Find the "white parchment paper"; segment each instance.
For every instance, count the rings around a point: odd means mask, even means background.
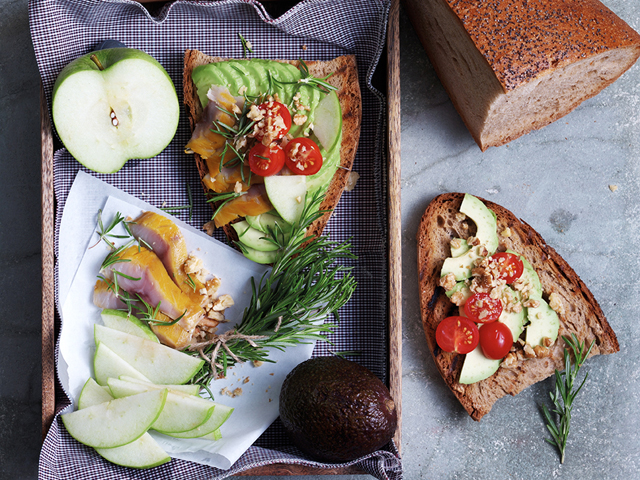
[[[58,305],[62,320],[62,328],[59,342],[58,373],[62,386],[75,402],[86,380],[93,375],[92,361],[95,350],[93,335],[93,324],[101,323],[100,310],[92,302],[93,290],[101,264],[109,251],[105,243],[101,242],[91,248],[98,240],[96,232],[97,213],[101,208],[104,223],[109,223],[117,212],[134,218],[143,211],[151,210],[169,217],[182,229],[189,253],[194,253],[202,259],[207,270],[222,280],[218,294],[230,294],[236,303],[224,313],[231,323],[221,326],[220,331],[224,331],[241,320],[243,311],[251,299],[250,277],[255,277],[256,283],[266,270],[264,266],[252,262],[233,249],[154,207],[87,174],[79,171],[64,208],[59,237],[58,273],[59,285]],[[177,439],[151,432],[154,437],[171,456],[227,470],[251,445],[278,416],[278,399],[281,386],[287,374],[297,365],[311,356],[314,344],[287,348],[285,352],[271,349],[268,357],[276,363],[264,363],[260,368],[249,364],[238,365],[229,370],[227,378],[215,381],[210,385],[216,401],[235,408],[229,420],[221,427],[222,439],[216,442],[197,439]],[[241,387],[242,394],[234,398],[219,393],[225,386],[229,391]]]

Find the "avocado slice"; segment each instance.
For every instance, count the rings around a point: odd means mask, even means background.
[[[466,193],[459,210],[473,220],[477,228],[476,237],[480,240],[481,244],[485,246],[491,255],[496,252],[499,244],[499,240],[497,232],[497,222],[495,213],[486,207],[484,203],[477,198]]]
[[[249,259],[257,263],[264,264],[270,264],[274,263],[277,258],[278,251],[263,252],[263,251],[256,250],[243,244],[242,245],[242,250],[244,255]]]
[[[241,221],[233,224],[232,225],[238,236],[239,241],[244,245],[255,250],[263,252],[269,252],[278,250],[279,246],[265,238],[268,235],[251,227],[247,221]]]
[[[459,243],[459,247],[453,247],[454,243],[452,242],[450,246],[451,250],[451,257],[458,257],[469,251],[470,247],[465,239],[458,238],[456,239]]]
[[[538,275],[533,266],[527,261],[525,257],[518,253],[514,251],[507,249],[506,252],[513,254],[518,255],[521,260],[523,264],[523,272],[520,278],[520,283],[529,284],[531,285],[531,289],[529,293],[529,299],[541,299],[543,294],[541,283]]]
[[[553,343],[557,339],[560,323],[557,313],[550,307],[546,301],[542,299],[538,299],[539,307],[531,307],[527,308],[527,315],[530,322],[526,329],[525,341],[533,347],[541,345],[543,338],[550,338]]]
[[[504,309],[498,320],[498,321],[507,325],[512,332],[514,343],[518,339],[524,330],[524,325],[526,318],[526,308],[522,308],[521,312],[506,312]],[[520,293],[513,290],[508,287],[505,287],[505,291],[507,290],[516,298],[520,301],[521,297]]]
[[[445,260],[441,272],[441,277],[446,275],[449,273],[453,273],[457,282],[471,277],[471,273],[476,260],[484,258],[481,254],[483,246],[481,245],[472,248],[464,254],[458,257],[450,257]]]
[[[494,374],[500,366],[502,360],[493,360],[486,357],[483,353],[479,343],[478,346],[472,351],[466,354],[461,372],[460,373],[459,383],[464,384],[470,384],[478,382],[487,378]]]

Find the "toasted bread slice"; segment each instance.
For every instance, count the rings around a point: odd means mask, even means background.
[[[524,256],[536,270],[542,284],[544,300],[554,291],[562,300],[564,311],[559,313],[560,325],[558,340],[549,348],[550,356],[543,358],[519,358],[508,369],[504,364],[491,377],[476,383],[465,385],[458,382],[465,355],[441,351],[436,342],[435,335],[436,328],[441,320],[451,315],[456,315],[457,308],[445,294],[444,289],[438,286],[443,262],[450,254],[450,241],[454,238],[467,238],[475,233],[475,223],[458,212],[465,194],[449,193],[438,196],[430,203],[423,216],[417,233],[420,300],[422,321],[428,345],[438,369],[446,383],[472,418],[477,421],[489,412],[496,400],[508,394],[515,395],[527,387],[554,374],[555,369],[562,370],[564,366],[563,355],[565,343],[561,336],[569,336],[573,333],[588,345],[595,341],[591,355],[615,353],[619,350],[618,340],[596,300],[581,279],[560,255],[531,227],[506,209],[494,203],[481,199],[497,216],[497,228],[500,242],[499,251],[510,249]]]
[[[340,57],[327,61],[305,61],[313,77],[325,77],[329,74],[333,74],[327,81],[337,88],[337,93],[342,111],[342,141],[340,151],[341,162],[330,184],[320,208],[329,211],[313,223],[307,231],[307,235],[320,235],[329,219],[331,212],[337,204],[347,183],[353,164],[359,140],[361,119],[361,98],[355,56],[349,55]],[[195,86],[191,78],[191,73],[197,66],[226,60],[225,58],[208,56],[198,50],[186,50],[184,58],[183,85],[184,93],[184,100],[189,117],[191,128],[193,130],[203,111]],[[194,154],[201,179],[207,174],[206,164],[199,155]],[[224,231],[230,239],[237,240],[236,231],[229,225],[224,225]],[[276,61],[289,63],[297,67],[301,63],[297,60],[276,60]],[[203,187],[207,192],[207,188],[203,183]]]

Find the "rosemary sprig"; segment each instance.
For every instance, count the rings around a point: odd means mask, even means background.
[[[562,336],[569,348],[565,347],[564,356],[565,368],[563,372],[555,371],[555,391],[549,394],[555,407],[550,411],[543,403],[542,408],[552,439],[545,440],[559,449],[561,456],[561,463],[564,463],[566,447],[570,429],[571,413],[574,399],[584,385],[588,377],[587,372],[579,387],[574,390],[574,385],[581,367],[588,356],[595,342],[592,342],[587,350],[584,342],[579,342],[576,335],[572,333],[572,338]],[[570,350],[573,354],[575,361],[572,366]],[[555,414],[556,419],[552,416],[551,411]]]
[[[238,33],[238,35],[242,43],[243,51],[243,57],[247,59],[247,51],[251,53],[254,53],[252,49],[252,46],[250,42],[244,38],[242,34]]]
[[[281,228],[277,227],[270,230],[267,237],[281,248],[270,273],[266,273],[258,280],[251,278],[252,296],[249,306],[244,310],[242,320],[238,326],[210,341],[191,345],[190,351],[207,359],[201,371],[193,378],[192,383],[207,384],[220,373],[225,374],[228,367],[238,362],[251,361],[270,361],[265,349],[270,347],[283,350],[288,346],[311,342],[315,340],[326,341],[326,333],[334,331],[335,323],[322,323],[328,315],[334,314],[336,322],[340,320],[337,312],[350,298],[356,286],[350,267],[339,265],[338,260],[356,258],[350,251],[350,244],[330,241],[327,237],[304,237],[305,229],[325,212],[317,210],[324,196],[318,191],[305,206],[300,221],[293,226],[289,235],[284,236]]]
[[[299,80],[291,82],[286,82],[278,80],[270,75],[269,77],[270,89],[273,82],[277,86],[282,87],[282,85],[297,85],[294,94],[299,90],[301,86],[305,85],[320,91],[322,93],[326,94],[338,89],[326,81],[333,75],[333,73],[321,78],[314,77],[310,72],[308,67],[304,61],[300,59],[299,69],[301,73],[301,77]]]
[[[183,282],[185,283],[190,287],[191,287],[194,293],[196,290],[196,286],[195,282],[191,276],[190,274],[185,274],[187,275],[187,279]]]
[[[189,183],[187,181],[186,186],[188,198],[188,205],[184,205],[171,207],[162,207],[159,209],[168,213],[175,211],[182,210],[189,210],[189,221],[193,220],[192,219],[193,209],[193,200],[191,191]],[[144,242],[147,247],[149,245]]]
[[[105,228],[102,218],[102,209],[99,209],[97,219],[98,226],[97,231],[99,238],[98,240],[91,248],[95,247],[100,241],[104,240],[110,248],[114,249],[116,248],[114,242],[110,241],[109,238],[113,238],[122,239],[131,237],[132,235],[126,220],[118,211],[111,223]],[[122,224],[128,235],[119,235],[111,233],[118,224]]]
[[[113,246],[114,250],[107,255],[101,266],[101,270],[105,269],[110,266],[122,262],[129,262],[131,259],[124,259],[120,257],[120,254],[135,243],[135,240],[132,239],[127,243],[115,249],[115,245]]]

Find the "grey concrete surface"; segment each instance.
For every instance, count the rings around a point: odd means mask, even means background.
[[[405,14],[401,15],[402,115],[403,324],[403,454],[406,479],[631,479],[640,478],[640,382],[640,326],[638,322],[640,290],[639,231],[640,195],[640,64],[634,67],[612,86],[554,124],[501,147],[481,152],[469,135],[440,84]],[[415,242],[416,225],[431,198],[446,191],[462,191],[480,195],[505,206],[534,227],[570,263],[596,296],[620,340],[621,353],[589,360],[584,367],[590,377],[576,402],[566,462],[561,466],[555,449],[544,441],[547,435],[539,407],[554,384],[549,380],[533,386],[516,397],[503,398],[480,423],[471,421],[439,378],[427,349],[419,318]],[[0,0],[0,178],[3,200],[0,204],[0,331],[0,479],[36,479],[40,440],[40,304],[39,81],[29,35],[26,0]],[[606,4],[636,29],[640,30],[640,5],[627,0],[605,0]],[[361,480],[370,476],[339,476],[336,480]],[[298,477],[309,480],[328,477]]]

